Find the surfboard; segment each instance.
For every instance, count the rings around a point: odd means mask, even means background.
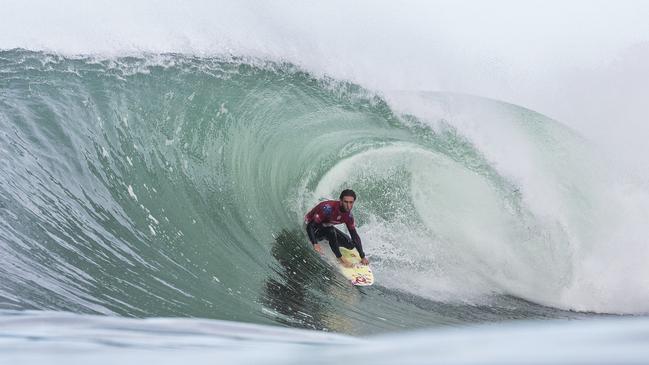
[[[368,286],[373,284],[374,278],[372,271],[369,265],[364,265],[360,263],[361,259],[356,249],[351,250],[341,247],[340,250],[343,257],[349,262],[353,263],[353,267],[349,268],[344,267],[338,263],[339,270],[354,286]]]

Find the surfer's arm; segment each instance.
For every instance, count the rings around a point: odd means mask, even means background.
[[[361,259],[365,258],[365,254],[362,247],[361,239],[357,232],[354,228],[350,229],[348,228],[350,235],[355,246],[360,255]]]
[[[324,254],[321,247],[317,240],[316,233],[315,234],[316,229],[315,225],[317,224],[313,221],[312,221],[308,223],[307,223],[306,227],[307,235],[315,251],[316,251],[320,254]]]
[[[318,244],[315,233],[315,224],[316,224],[313,220],[306,225],[306,229],[308,237],[313,246]]]

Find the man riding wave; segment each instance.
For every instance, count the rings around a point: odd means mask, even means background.
[[[340,251],[340,247],[344,247],[350,250],[356,248],[360,256],[362,264],[368,265],[369,261],[365,256],[362,246],[360,237],[356,231],[354,218],[351,212],[356,199],[356,195],[354,191],[350,189],[342,190],[338,201],[334,200],[320,202],[310,211],[305,216],[306,229],[308,237],[316,251],[322,254],[322,249],[318,241],[324,239],[328,241],[331,248],[339,262],[345,267],[350,267],[353,265],[343,257]],[[346,225],[348,231],[351,237],[334,227],[334,225],[343,223]]]

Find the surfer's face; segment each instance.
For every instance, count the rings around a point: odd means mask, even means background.
[[[347,212],[351,210],[354,204],[355,200],[353,197],[349,196],[344,196],[341,200],[341,205],[343,209],[343,211]]]

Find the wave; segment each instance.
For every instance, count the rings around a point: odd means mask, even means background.
[[[593,148],[573,131],[533,111],[498,101],[458,94],[409,92],[375,93],[351,83],[314,76],[291,64],[225,57],[203,57],[169,54],[117,58],[69,57],[40,52],[13,50],[0,53],[3,172],[0,182],[0,240],[3,250],[0,291],[4,308],[49,309],[142,316],[198,316],[264,323],[280,322],[314,328],[345,329],[349,320],[376,330],[375,317],[388,318],[387,327],[400,325],[399,295],[414,297],[404,307],[442,306],[437,314],[421,314],[427,324],[463,320],[475,309],[484,320],[499,301],[529,302],[518,315],[523,317],[548,316],[545,306],[557,308],[550,317],[564,316],[562,309],[622,313],[647,312],[642,240],[642,214],[630,220],[627,213],[643,212],[647,194],[633,185],[620,185]],[[313,258],[302,232],[301,216],[320,199],[334,197],[343,187],[352,187],[360,194],[355,216],[381,286],[380,293],[350,293],[329,266]],[[390,312],[380,308],[377,296],[396,308]],[[352,309],[359,301],[370,307],[361,314]],[[346,308],[352,312],[342,315],[332,308]]]

